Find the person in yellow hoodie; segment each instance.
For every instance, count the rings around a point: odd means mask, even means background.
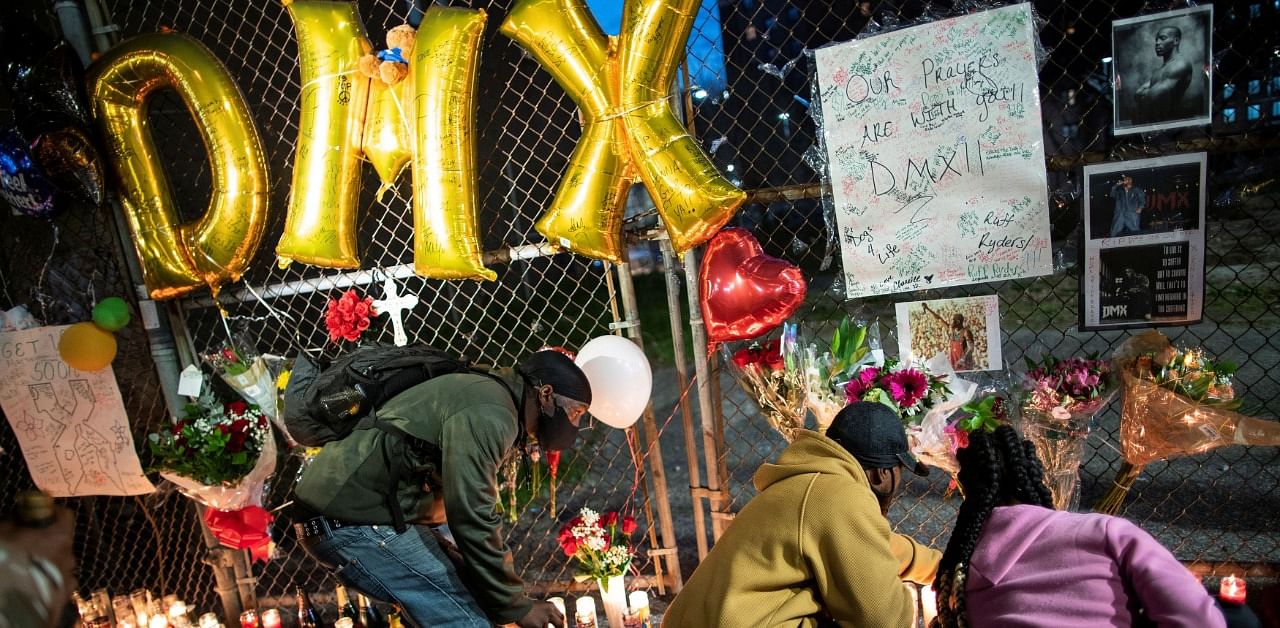
[[[932,583],[941,554],[889,529],[887,510],[903,484],[903,468],[924,476],[928,470],[910,454],[904,428],[896,413],[878,402],[855,402],[839,412],[825,435],[802,429],[775,462],[762,465],[753,478],[759,494],[743,508],[670,605],[663,619],[662,628],[746,628],[839,626],[907,628],[915,616],[912,598],[902,582]]]

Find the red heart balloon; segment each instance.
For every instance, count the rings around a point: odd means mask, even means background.
[[[701,308],[710,344],[758,337],[779,325],[794,313],[805,300],[806,286],[801,270],[791,263],[765,254],[760,244],[746,229],[728,228],[719,232],[709,243],[700,270]]]

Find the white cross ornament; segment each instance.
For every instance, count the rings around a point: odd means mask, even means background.
[[[390,316],[394,332],[394,345],[399,346],[404,346],[408,344],[408,338],[404,326],[402,314],[418,304],[418,299],[415,295],[398,296],[394,280],[388,276],[384,281],[384,287],[385,297],[380,300],[375,300],[372,304],[378,315],[386,314]]]

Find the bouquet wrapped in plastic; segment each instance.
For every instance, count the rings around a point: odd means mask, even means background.
[[[793,323],[783,324],[781,337],[769,340],[757,339],[744,346],[739,343],[722,343],[721,348],[733,376],[746,393],[752,397],[771,426],[789,442],[793,439],[796,430],[804,427],[805,411],[805,388],[802,374],[796,362],[796,328]]]
[[[978,392],[977,385],[954,374],[947,356],[940,354],[926,364],[924,369],[932,383],[932,394],[926,406],[922,408],[918,416],[906,417],[908,438],[913,455],[926,464],[941,469],[954,477],[959,469],[955,454],[958,440],[963,439],[965,430],[958,426],[958,421],[950,418],[958,409],[965,409]]]
[[[174,423],[169,429],[149,435],[149,444],[154,460],[152,468],[179,487],[184,494],[209,507],[226,511],[234,511],[250,506],[261,506],[264,482],[274,469],[276,454],[274,440],[267,418],[255,407],[243,401],[224,403],[209,394],[186,406],[184,418]]]
[[[249,356],[242,350],[229,345],[204,356],[205,362],[211,365],[221,378],[246,401],[255,405],[261,413],[274,420],[277,415],[277,401],[276,378],[269,368],[263,356]]]
[[[1048,356],[1037,362],[1027,359],[1028,370],[1023,381],[1023,397],[1018,425],[1022,435],[1033,443],[1045,472],[1047,486],[1052,494],[1055,508],[1068,511],[1078,506],[1079,469],[1083,461],[1085,442],[1090,432],[1093,418],[1111,399],[1117,391],[1116,380],[1108,362],[1093,357],[1060,359]]]
[[[872,401],[882,403],[897,413],[904,422],[913,454],[927,464],[941,468],[953,474],[957,471],[950,439],[946,433],[949,418],[954,412],[973,398],[977,388],[975,384],[959,378],[955,375],[946,356],[941,354],[923,365],[886,360],[882,363],[867,364],[857,369],[844,387],[847,403],[858,401]]]
[[[845,384],[849,381],[851,372],[869,363],[882,363],[884,354],[880,351],[877,325],[857,325],[846,316],[837,327],[829,346],[821,347],[815,342],[803,345],[801,358],[792,364],[801,368],[805,391],[804,403],[813,414],[819,431],[824,432],[837,414],[846,404]]]
[[[1232,384],[1235,366],[1215,360],[1199,348],[1176,350],[1164,335],[1153,331],[1130,338],[1117,349],[1112,362],[1119,375],[1123,401],[1120,432],[1121,448],[1125,460],[1111,489],[1094,507],[1096,511],[1114,514],[1119,511],[1130,487],[1147,464],[1179,455],[1191,455],[1230,445],[1280,445],[1280,423],[1249,417],[1235,411],[1241,406]]]

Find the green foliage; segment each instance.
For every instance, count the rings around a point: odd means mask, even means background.
[[[968,432],[972,432],[980,430],[990,433],[1006,421],[1004,406],[1007,402],[1001,397],[997,395],[989,395],[961,407],[962,412],[969,414],[968,417],[960,419],[957,424],[960,428]]]

